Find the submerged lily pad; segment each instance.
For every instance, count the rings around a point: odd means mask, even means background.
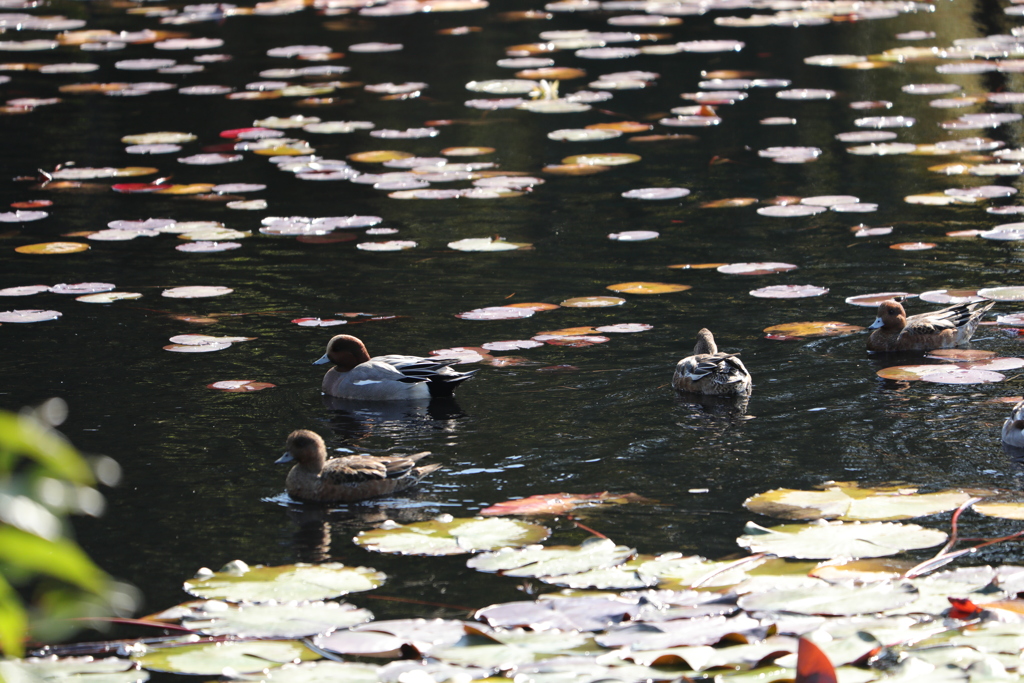
[[[217,573],[202,569],[195,579],[185,582],[184,587],[185,591],[200,598],[256,602],[272,600],[281,601],[319,600],[337,597],[350,593],[371,590],[381,585],[386,577],[383,573],[368,567],[349,567],[339,563],[324,563],[319,565],[299,564],[272,567],[259,565],[250,567],[236,560]]]
[[[767,552],[782,557],[805,559],[830,559],[836,557],[882,557],[896,554],[904,551],[932,547],[946,541],[947,533],[911,524],[843,522],[831,522],[820,520],[814,523],[805,525],[785,525],[768,529],[749,522],[745,529],[746,533],[737,540],[740,546],[747,548],[752,552]]]
[[[370,550],[390,553],[424,555],[440,555],[463,554],[506,547],[516,547],[544,540],[551,532],[545,526],[503,518],[452,518],[445,516],[436,520],[405,525],[390,523],[377,529],[360,532],[354,539],[354,543]]]

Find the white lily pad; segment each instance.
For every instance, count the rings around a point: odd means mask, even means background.
[[[138,668],[131,660],[114,657],[96,659],[92,657],[33,657],[19,660],[13,659],[0,660],[0,679],[12,683],[36,683],[40,681],[54,682],[75,680],[79,683],[142,683],[150,678],[149,673]]]
[[[787,525],[771,528],[767,528],[748,522],[745,529],[746,533],[737,540],[738,544],[754,552],[767,552],[782,557],[806,559],[831,559],[837,557],[880,557],[892,555],[908,550],[932,547],[946,541],[947,533],[913,524],[842,522],[819,521],[805,525]]]
[[[952,511],[970,499],[970,495],[961,491],[947,491],[922,494],[913,489],[862,489],[844,484],[839,484],[820,491],[807,491],[788,489],[777,489],[749,497],[743,506],[752,511],[778,518],[795,520],[830,519],[873,521],[884,521],[904,519]]]
[[[152,649],[132,657],[133,661],[152,671],[212,676],[221,675],[226,671],[252,674],[298,660],[310,660],[320,657],[296,641],[251,641],[247,642],[219,642]]]
[[[499,238],[484,237],[486,238],[468,238],[455,241],[448,243],[448,247],[455,250],[469,252],[487,252],[516,250],[532,246],[528,244],[508,242]]]
[[[272,567],[258,565],[250,567],[237,560],[217,573],[202,570],[196,579],[185,582],[184,591],[201,598],[226,600],[236,602],[244,601],[259,602],[271,600],[284,601],[319,600],[337,597],[348,593],[372,590],[384,582],[386,575],[374,569],[365,567],[351,567],[338,563],[325,563],[317,565],[299,564]]]
[[[230,635],[242,637],[275,638],[300,638],[348,627],[371,620],[373,616],[371,612],[346,603],[328,602],[302,602],[259,604],[244,603],[239,605],[232,605],[219,601],[207,601],[191,608],[183,620],[183,625],[207,635]]]
[[[264,672],[237,676],[233,680],[281,683],[377,683],[381,680],[379,676],[379,667],[369,664],[320,660],[286,664]]]
[[[909,582],[864,584],[848,582],[831,585],[823,582],[813,587],[802,587],[793,589],[773,590],[745,595],[739,598],[738,605],[746,611],[780,611],[814,615],[845,616],[876,613],[899,608],[914,602],[918,596],[918,590]]]
[[[481,554],[467,561],[467,566],[485,572],[501,572],[506,576],[526,577],[559,576],[612,567],[623,563],[635,553],[635,549],[618,545],[607,539],[594,537],[586,540],[579,546],[558,546],[552,547],[530,546],[523,548],[502,548],[496,551]]]
[[[516,547],[544,540],[550,533],[549,529],[540,525],[499,517],[485,518],[453,518],[446,516],[435,520],[404,525],[390,523],[377,529],[361,532],[353,539],[356,544],[373,551],[403,554],[434,555],[462,554],[508,547]]]

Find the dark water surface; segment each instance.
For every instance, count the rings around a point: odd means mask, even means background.
[[[547,20],[504,22],[498,12],[541,8],[509,0],[480,11],[391,17],[321,16],[312,8],[279,17],[237,17],[167,28],[226,39],[219,51],[235,58],[185,77],[114,70],[117,59],[169,56],[188,63],[195,53],[164,53],[142,44],[117,52],[4,53],[3,62],[98,62],[101,71],[75,76],[6,71],[5,97],[56,97],[58,85],[76,82],[154,80],[186,85],[219,83],[242,89],[266,68],[318,64],[264,56],[267,49],[284,45],[402,42],[401,53],[355,54],[327,63],[351,66],[344,79],[366,83],[424,81],[431,85],[418,100],[386,101],[360,88],[338,90],[336,105],[302,106],[296,98],[246,102],[162,92],[135,98],[67,94],[59,104],[0,119],[0,199],[52,198],[50,218],[0,229],[0,287],[103,280],[144,297],[96,306],[50,293],[0,300],[0,309],[53,308],[64,313],[60,321],[0,327],[0,406],[13,410],[59,395],[71,406],[64,432],[84,451],[110,454],[124,467],[123,483],[109,492],[105,517],[76,522],[80,543],[112,574],[140,586],[149,612],[183,601],[180,584],[202,566],[217,568],[232,559],[272,565],[329,559],[381,569],[391,578],[376,595],[415,598],[471,608],[521,596],[514,580],[471,572],[460,558],[401,558],[368,553],[350,543],[352,535],[381,521],[471,515],[487,504],[538,493],[632,491],[659,502],[583,511],[584,523],[645,553],[679,551],[717,558],[734,552],[745,521],[744,497],[773,487],[808,487],[831,479],[946,487],[1020,487],[1021,470],[999,447],[999,426],[1009,408],[985,400],[1022,393],[1018,382],[957,386],[884,382],[874,374],[882,366],[921,360],[868,357],[862,335],[807,341],[767,341],[764,327],[801,320],[839,320],[866,326],[875,312],[843,303],[857,293],[1019,285],[1022,261],[1015,242],[947,238],[944,233],[1014,221],[985,213],[985,205],[935,207],[906,204],[903,196],[983,184],[1019,185],[1018,178],[949,177],[927,170],[959,156],[853,156],[833,137],[862,115],[913,115],[918,124],[898,131],[898,141],[924,144],[982,134],[1018,146],[1021,123],[980,131],[944,131],[936,124],[966,112],[1014,110],[1000,104],[941,110],[899,89],[909,83],[952,82],[972,95],[1018,87],[1018,74],[942,75],[931,61],[866,71],[804,65],[807,56],[831,53],[873,54],[902,45],[951,45],[954,40],[1009,32],[1016,22],[990,3],[940,2],[934,13],[798,28],[720,28],[713,18],[751,11],[716,11],[656,30],[679,40],[731,38],[747,42],[742,52],[585,60],[566,50],[552,55],[558,65],[587,68],[587,79],[562,82],[564,94],[602,73],[639,69],[660,73],[656,86],[624,92],[584,113],[483,112],[465,107],[467,81],[514,76],[494,65],[509,45],[537,42],[540,30],[615,30],[605,20],[626,12],[560,13]],[[455,119],[431,140],[391,140],[287,131],[330,159],[377,148],[433,156],[449,145],[487,145],[501,169],[539,175],[543,166],[583,152],[631,152],[643,161],[589,177],[552,177],[523,198],[404,202],[363,184],[300,181],[250,152],[240,164],[185,167],[174,159],[225,142],[217,134],[267,116],[296,114],[406,128],[441,119]],[[362,337],[372,353],[410,353],[529,337],[543,331],[624,322],[650,323],[654,329],[587,348],[546,346],[521,352],[529,364],[481,368],[452,403],[427,406],[330,405],[319,394],[322,369],[310,366],[332,334],[345,331]],[[445,467],[411,495],[325,513],[281,504],[285,470],[274,465],[288,431],[313,428],[337,446],[378,454],[427,450]],[[692,140],[558,143],[545,137],[552,130],[627,119],[657,122],[713,69],[737,69],[838,91],[831,101],[783,102],[768,88],[751,90],[749,100],[719,109],[723,124],[705,129],[655,127],[655,133],[692,133]],[[51,191],[10,179],[71,160],[82,166],[154,165],[177,182],[265,182],[265,211],[232,211],[216,200],[113,193],[102,179],[97,190]],[[218,220],[254,234],[236,251],[208,254],[178,253],[173,235],[96,243],[84,254],[29,257],[13,248],[127,219]],[[741,351],[756,385],[745,415],[705,409],[670,390],[670,373],[702,325],[711,328],[726,351]],[[395,254],[357,251],[354,243],[312,244],[257,233],[263,216],[376,214],[419,247]],[[478,307],[606,294],[605,286],[626,280],[692,284],[686,293],[628,297],[620,308],[559,309],[516,321],[461,321],[454,314]],[[747,208],[701,209],[700,204],[722,198],[853,194],[880,206],[876,213],[771,219]],[[134,16],[104,3],[54,3],[31,12],[86,17],[89,28],[159,29],[158,19]],[[178,154],[141,156],[123,153],[122,135],[163,130],[189,131],[200,137]],[[670,263],[784,261],[800,266],[790,273],[743,277],[702,270],[669,270]],[[175,354],[161,350],[170,336],[185,333],[257,337],[214,354]],[[536,246],[532,251],[463,254],[445,247],[454,239],[495,235]],[[758,148],[811,144],[824,150],[816,163],[788,166],[757,157]],[[357,311],[399,317],[339,328],[303,328],[289,320]],[[753,298],[747,291],[772,284],[812,284],[830,288],[825,296],[791,300]],[[459,611],[355,597],[381,616],[457,616]],[[161,298],[161,288],[201,284],[234,287],[229,297],[190,300]],[[621,198],[625,190],[656,186],[686,186],[693,194],[680,200],[646,202]],[[985,326],[972,346],[1019,356],[1021,340]],[[273,382],[277,388],[250,394],[221,393],[205,386],[227,378]],[[608,232],[660,230],[658,240],[630,243],[607,240]],[[577,543],[588,535],[557,519],[555,542]],[[853,238],[850,226],[895,226],[888,237]],[[892,242],[936,241],[937,249],[915,252],[891,251]],[[850,101],[891,99],[891,110],[854,111]],[[937,31],[936,39],[913,43],[893,36],[912,29]],[[237,313],[200,326],[170,316]],[[464,24],[484,29],[464,36],[437,35],[437,30]],[[1008,530],[998,523],[970,521],[971,534]],[[1019,561],[1012,548],[989,551],[985,561]],[[793,116],[796,126],[760,126],[765,116]],[[6,33],[7,40],[49,37],[49,32]],[[1018,305],[999,303],[992,313],[1017,313]],[[911,300],[911,313],[939,307]]]

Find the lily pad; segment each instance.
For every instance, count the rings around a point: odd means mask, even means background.
[[[220,642],[152,649],[132,657],[133,661],[152,671],[197,675],[216,676],[228,671],[235,673],[255,673],[298,660],[312,660],[320,657],[297,641],[266,641]]]
[[[865,557],[882,557],[897,554],[904,551],[932,547],[946,541],[947,533],[911,524],[842,522],[819,521],[805,525],[787,525],[771,528],[767,528],[748,522],[745,534],[738,539],[739,545],[753,552],[767,552],[782,557],[805,559],[830,559],[836,557],[860,558]]]
[[[116,657],[96,658],[84,656],[82,657],[35,657],[24,659],[5,659],[0,662],[0,679],[11,682],[37,683],[41,681],[51,681],[55,683],[62,681],[75,680],[81,683],[143,683],[149,679],[149,673],[138,668],[134,662]]]
[[[625,299],[617,297],[605,296],[592,296],[588,297],[576,297],[564,300],[560,305],[564,307],[575,308],[591,308],[617,306],[627,303]]]
[[[442,555],[463,554],[506,547],[517,547],[543,540],[551,533],[545,526],[503,518],[454,518],[444,516],[435,520],[404,525],[389,523],[377,529],[360,532],[354,539],[355,543],[369,550],[391,553],[423,555]]]
[[[913,489],[864,489],[846,484],[836,484],[819,491],[777,489],[753,496],[744,501],[744,506],[751,511],[782,519],[797,520],[830,519],[873,521],[889,521],[931,515],[954,510],[969,500],[970,495],[961,491],[946,491],[922,494]]]
[[[635,554],[635,550],[626,546],[620,546],[609,540],[595,537],[586,540],[579,546],[556,546],[552,547],[530,546],[523,548],[502,548],[497,551],[479,554],[466,562],[468,567],[486,572],[499,572],[507,576],[536,578],[572,574],[611,567],[621,564]]]
[[[81,252],[91,249],[88,244],[76,242],[48,242],[20,246],[15,248],[16,252],[24,254],[43,255],[68,254]]]
[[[916,296],[907,292],[881,292],[847,297],[844,303],[857,306],[870,307],[874,308],[884,301],[891,299],[900,300],[904,298]]]
[[[259,565],[250,567],[239,561],[235,561],[216,573],[202,569],[195,579],[185,582],[184,591],[201,598],[225,600],[235,602],[243,601],[258,602],[273,600],[280,601],[322,600],[350,593],[371,590],[381,585],[386,577],[383,573],[368,567],[349,567],[339,563],[324,563],[319,565],[299,564],[271,567]]]
[[[881,612],[896,609],[912,603],[918,598],[918,590],[910,583],[905,581],[894,583],[876,583],[867,586],[851,582],[832,585],[823,582],[818,586],[784,590],[773,590],[745,595],[739,598],[738,605],[746,611],[782,611],[803,614],[835,616],[848,616]]]
[[[977,293],[978,296],[997,301],[1024,301],[1024,287],[1020,286],[1008,286],[1006,287],[999,287],[979,289]]]
[[[222,286],[186,286],[167,289],[162,292],[162,296],[170,298],[205,298],[225,295],[233,292],[234,290],[230,288]]]
[[[248,638],[273,638],[294,639],[324,633],[370,621],[373,617],[371,612],[346,603],[328,602],[300,602],[257,604],[246,603],[235,605],[213,600],[189,607],[182,620],[183,626],[207,635],[217,636],[226,635]]]
[[[142,294],[134,292],[125,292],[111,291],[92,294],[88,294],[76,297],[76,301],[105,304],[123,300],[130,300],[142,298]]]
[[[798,268],[793,264],[773,262],[760,262],[758,263],[736,263],[724,265],[717,268],[718,272],[730,274],[753,275],[759,275],[790,271]]]
[[[768,327],[763,330],[766,334],[773,336],[777,335],[790,338],[806,338],[847,335],[863,331],[864,327],[836,321],[816,321],[812,322],[798,322],[781,324]]]
[[[828,288],[819,287],[811,285],[774,285],[750,291],[749,295],[760,298],[803,298],[823,295],[829,292]]]
[[[684,285],[668,283],[650,282],[626,282],[607,286],[606,288],[612,291],[634,294],[659,294],[685,291],[692,288],[690,285]]]
[[[270,388],[277,386],[271,383],[249,380],[222,380],[206,385],[208,388],[228,392],[239,393],[257,391]]]
[[[23,309],[22,310],[0,311],[0,322],[5,323],[30,323],[55,320],[62,316],[61,312],[53,310]]]
[[[381,680],[378,667],[369,664],[320,660],[286,664],[262,672],[232,676],[233,680],[280,683],[377,683]]]
[[[485,237],[487,238],[470,238],[449,242],[447,246],[452,249],[460,251],[471,252],[485,252],[517,250],[527,248],[533,245],[525,243],[518,243],[508,242],[500,238]]]

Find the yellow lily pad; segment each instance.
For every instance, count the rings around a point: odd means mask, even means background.
[[[25,245],[15,248],[15,252],[26,254],[46,255],[75,253],[85,251],[91,248],[89,245],[77,242],[48,242]]]
[[[606,286],[607,289],[618,292],[634,294],[658,294],[684,291],[693,288],[689,285],[684,285],[668,283],[650,282],[628,282]]]

